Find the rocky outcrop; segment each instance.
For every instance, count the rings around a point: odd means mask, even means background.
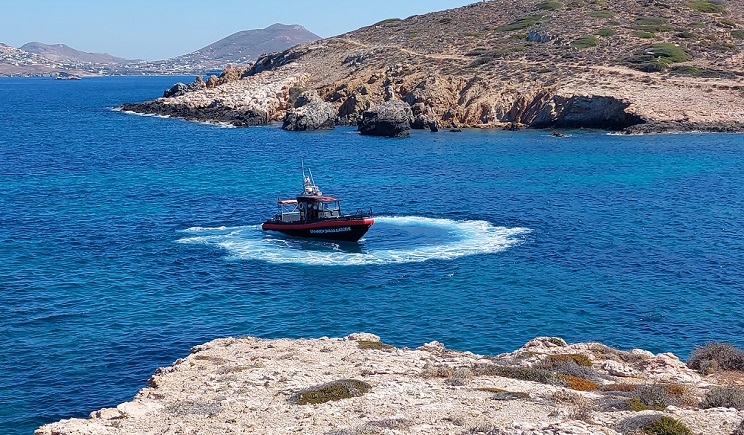
[[[215,434],[235,433],[278,434],[302,433],[437,434],[448,433],[460,435],[479,433],[511,435],[531,434],[620,435],[640,428],[663,415],[679,420],[697,434],[730,435],[744,418],[744,412],[726,408],[699,409],[694,404],[713,385],[670,353],[654,354],[643,350],[621,351],[596,343],[568,344],[558,337],[537,337],[515,352],[492,356],[454,351],[435,341],[415,349],[399,348],[380,342],[376,335],[360,333],[338,338],[265,340],[251,337],[219,339],[193,348],[191,354],[156,372],[132,401],[92,412],[88,419],[69,419],[39,427],[35,435],[104,435],[184,433]],[[629,406],[632,398],[651,392],[657,401],[667,389],[677,399],[664,410],[632,411]]]
[[[246,79],[230,79],[221,85],[212,88],[206,87],[198,91],[187,92],[182,95],[158,99],[148,102],[122,104],[118,109],[138,113],[177,117],[204,122],[226,123],[241,127],[261,125],[281,120],[289,106],[289,90],[303,83],[307,76],[301,73],[293,74],[291,68],[278,73],[268,72]]]
[[[391,137],[408,137],[410,133],[411,124],[413,116],[410,106],[405,102],[398,100],[391,100],[380,104],[364,112],[358,126],[359,132],[364,135]]]
[[[193,82],[187,85],[183,83],[177,83],[172,87],[164,91],[163,98],[167,98],[176,97],[184,95],[189,92],[193,92],[204,89],[207,85],[200,76],[197,76]]]
[[[306,91],[299,96],[295,104],[294,108],[288,110],[283,120],[283,124],[282,129],[290,131],[302,131],[326,129],[333,129],[336,123],[337,113],[333,104],[324,102],[315,91]]]
[[[614,130],[619,130],[645,122],[639,116],[631,114],[626,111],[630,103],[606,96],[555,96],[546,104],[542,108],[530,125],[535,128],[594,128]]]

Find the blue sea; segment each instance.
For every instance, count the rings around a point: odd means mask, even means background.
[[[110,77],[70,81],[0,78],[0,369],[0,434],[27,434],[40,425],[130,400],[156,369],[188,354],[191,346],[224,336],[293,337],[344,336],[353,332],[372,332],[393,345],[415,347],[435,339],[454,349],[490,354],[512,351],[535,336],[559,336],[571,342],[598,341],[623,349],[642,348],[686,357],[693,348],[708,341],[726,341],[744,347],[744,135],[692,134],[637,136],[610,135],[601,131],[568,131],[571,137],[557,138],[544,131],[414,131],[410,139],[362,138],[352,127],[314,133],[286,133],[276,126],[239,129],[173,119],[133,115],[111,109],[116,104],[154,99],[181,77]],[[277,197],[290,198],[302,189],[301,159],[324,193],[340,197],[346,212],[372,208],[378,221],[357,245],[292,239],[262,232],[260,223],[275,212]]]

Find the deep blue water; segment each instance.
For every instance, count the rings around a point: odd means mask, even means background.
[[[156,98],[176,77],[129,77],[62,82],[46,79],[0,79],[0,353],[0,433],[30,433],[38,425],[131,400],[155,369],[189,353],[189,347],[222,336],[299,337],[341,336],[360,331],[376,333],[391,345],[414,347],[435,339],[452,348],[492,354],[513,350],[537,335],[556,335],[571,341],[595,340],[624,349],[639,347],[686,356],[693,347],[714,339],[744,346],[744,135],[611,136],[597,131],[573,131],[570,138],[554,138],[541,131],[416,132],[404,141],[359,136],[353,129],[304,134],[283,132],[277,126],[235,129],[162,118],[136,116],[110,110],[115,104]],[[273,213],[276,197],[298,193],[302,157],[325,193],[340,196],[348,210],[370,206],[380,218],[359,245],[299,241],[264,234],[256,225]]]

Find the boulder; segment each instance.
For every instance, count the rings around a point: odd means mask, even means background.
[[[398,100],[391,100],[380,104],[364,112],[359,123],[358,129],[362,135],[366,135],[390,137],[408,137],[410,133],[411,124],[413,116],[410,106],[405,102]]]
[[[177,83],[172,87],[164,91],[163,97],[166,98],[181,96],[187,93],[197,91],[206,88],[206,85],[202,79],[201,76],[197,76],[193,82],[187,85],[183,83]]]
[[[332,104],[323,101],[315,91],[305,91],[296,100],[294,108],[288,110],[283,120],[283,124],[282,129],[290,131],[307,131],[323,129],[334,129],[337,116],[336,110]]]

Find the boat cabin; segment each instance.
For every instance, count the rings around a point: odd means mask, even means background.
[[[336,198],[328,196],[318,195],[299,195],[296,200],[278,200],[279,210],[279,217],[282,222],[304,222],[335,218],[341,217],[340,201]]]

